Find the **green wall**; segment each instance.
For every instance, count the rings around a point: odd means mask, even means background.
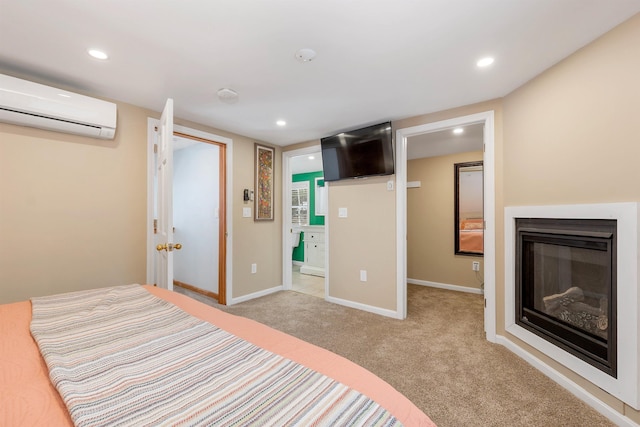
[[[314,172],[295,174],[291,177],[293,182],[298,182],[309,181],[309,225],[325,225],[325,220],[324,216],[315,216],[315,178],[323,178],[323,171],[317,171],[319,172]],[[292,259],[296,261],[304,262],[304,233],[301,233],[300,245],[294,249]],[[323,186],[325,181],[319,181],[319,185]]]

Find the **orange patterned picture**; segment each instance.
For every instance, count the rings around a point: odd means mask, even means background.
[[[255,175],[256,181],[255,186],[256,190],[255,205],[255,220],[274,220],[274,167],[275,151],[273,147],[264,146],[259,144],[255,144]]]

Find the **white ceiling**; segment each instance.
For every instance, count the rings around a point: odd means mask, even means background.
[[[92,95],[121,101],[159,111],[168,97],[175,99],[175,116],[278,145],[307,141],[387,120],[395,120],[503,96],[626,19],[640,11],[640,0],[195,0],[185,1],[153,0],[0,0],[0,72]],[[240,94],[235,104],[222,103],[215,95],[219,88],[231,88]],[[309,47],[318,53],[313,62],[301,63],[294,58],[296,50]],[[86,56],[88,48],[101,48],[111,56],[104,62]],[[477,69],[474,62],[486,55],[495,56],[495,63],[487,69]],[[277,119],[287,120],[285,128],[275,125]]]
[[[462,127],[464,133],[458,134],[454,134],[453,129],[432,132],[419,135],[408,138],[407,143],[407,159],[411,160],[420,158],[442,156],[457,153],[476,151],[482,151],[484,138],[484,124],[473,124]]]
[[[290,165],[291,173],[294,174],[312,172],[323,171],[322,156],[320,150],[317,151],[319,152],[312,155],[307,154],[299,156],[295,156],[290,158]]]

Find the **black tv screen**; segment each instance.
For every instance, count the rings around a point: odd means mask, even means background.
[[[342,133],[321,139],[322,161],[325,181],[334,181],[352,178],[358,178],[370,176],[389,175],[394,173],[394,165],[391,123],[386,122],[364,128]]]

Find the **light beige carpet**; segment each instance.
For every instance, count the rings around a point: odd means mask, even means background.
[[[388,382],[417,405],[440,427],[481,426],[613,426],[611,422],[502,346],[486,342],[483,327],[482,296],[413,285],[408,285],[408,318],[403,321],[392,319],[326,302],[322,299],[291,291],[284,291],[232,306],[220,306],[206,298],[201,298],[187,291],[177,290],[232,313],[253,319],[339,354],[370,370]]]

